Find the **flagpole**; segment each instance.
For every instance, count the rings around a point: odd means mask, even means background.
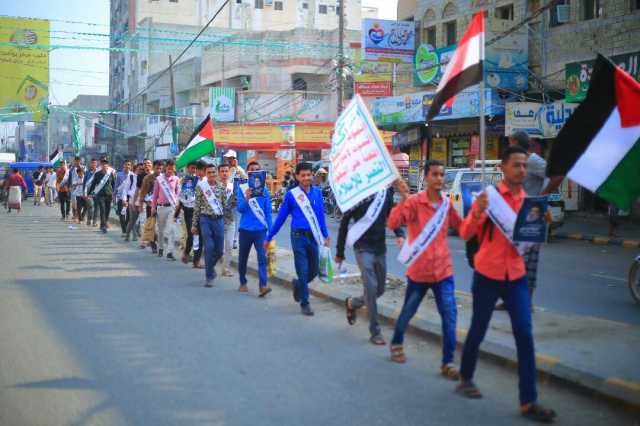
[[[481,74],[481,79],[479,85],[479,108],[480,130],[480,149],[481,171],[481,182],[484,187],[485,167],[485,154],[486,146],[485,135],[486,131],[485,126],[485,109],[484,86],[484,51],[485,47],[484,32],[483,30],[480,46],[481,51],[480,53],[480,57],[482,65]]]

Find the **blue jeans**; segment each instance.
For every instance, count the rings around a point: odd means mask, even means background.
[[[266,253],[264,247],[264,243],[266,236],[266,230],[258,231],[252,231],[240,229],[239,232],[239,249],[238,268],[240,281],[241,285],[246,285],[247,282],[246,275],[248,259],[252,244],[254,246],[257,254],[259,277],[259,287],[262,288],[266,286],[267,282],[267,262]]]
[[[441,318],[443,341],[443,348],[442,365],[453,362],[456,345],[456,335],[457,307],[455,297],[455,284],[452,276],[439,282],[433,283],[423,283],[415,282],[407,277],[407,286],[404,303],[396,324],[392,341],[392,345],[402,345],[404,338],[404,334],[409,323],[417,311],[424,297],[431,288],[435,297],[437,308]]]
[[[519,386],[519,398],[522,405],[537,401],[536,378],[536,367],[529,294],[526,276],[514,281],[495,281],[474,271],[472,288],[473,302],[473,313],[470,328],[464,346],[461,365],[461,377],[465,380],[472,380],[478,357],[479,347],[486,333],[497,299],[501,298],[504,302],[509,314],[516,345],[518,362]]]
[[[216,276],[214,267],[223,254],[224,238],[224,222],[222,217],[218,218],[214,218],[208,215],[204,215],[200,217],[200,228],[203,239],[205,263],[205,272],[206,280],[209,281],[213,280]]]
[[[318,274],[319,268],[319,248],[313,236],[308,234],[303,234],[294,230],[291,234],[291,245],[293,250],[295,267],[298,279],[296,284],[299,288],[301,297],[300,306],[305,306],[309,304],[309,292],[308,283],[312,281]]]

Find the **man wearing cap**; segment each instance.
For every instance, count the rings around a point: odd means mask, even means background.
[[[229,181],[232,185],[236,177],[238,178],[247,179],[247,175],[244,169],[238,164],[236,151],[232,150],[228,150],[224,155],[225,164],[229,165]],[[239,220],[237,210],[236,212],[234,208],[233,215],[233,249],[237,248],[238,234],[238,228]]]

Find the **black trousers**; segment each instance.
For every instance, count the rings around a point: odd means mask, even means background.
[[[86,198],[80,196],[76,198],[78,213],[78,217],[80,221],[83,221],[84,219],[85,214],[87,214],[88,206],[91,201],[86,199]]]
[[[129,209],[127,208],[125,213],[123,216],[122,211],[124,205],[124,201],[122,200],[118,200],[117,203],[117,210],[120,224],[121,228],[123,234],[126,234],[127,230],[127,227],[129,219]]]
[[[112,199],[111,196],[97,196],[97,203],[100,215],[100,229],[107,229],[107,227],[111,206]]]
[[[188,231],[187,239],[184,254],[188,256],[193,246],[193,236],[191,233],[191,229],[194,225],[198,229],[199,237],[199,245],[198,249],[193,251],[193,264],[196,265],[198,264],[203,252],[203,241],[199,223],[193,224],[193,216],[194,208],[183,207],[185,224]]]
[[[70,212],[70,196],[69,192],[59,192],[58,195],[58,199],[60,206],[61,216],[66,219]]]

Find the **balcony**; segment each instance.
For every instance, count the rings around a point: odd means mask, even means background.
[[[333,121],[336,116],[336,106],[330,93],[305,91],[291,91],[285,94],[281,92],[243,91],[237,93],[237,122],[275,122],[298,121]]]

